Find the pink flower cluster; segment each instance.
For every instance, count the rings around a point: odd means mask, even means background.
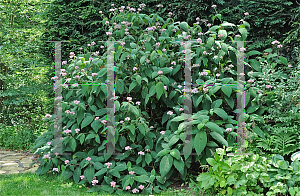
[[[108,167],[106,168],[108,168],[113,164],[109,162],[104,164]]]
[[[63,132],[67,134],[73,131],[70,130],[68,129],[63,131]]]
[[[144,155],[145,153],[141,151],[137,153],[140,155]]]
[[[129,146],[127,146],[126,145],[125,150],[131,150],[133,149]]]

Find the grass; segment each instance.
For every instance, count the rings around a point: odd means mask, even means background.
[[[87,192],[88,188],[83,185],[79,185],[72,182],[70,179],[66,180],[58,175],[53,175],[55,174],[48,173],[44,175],[38,176],[36,174],[27,172],[27,173],[12,174],[6,175],[0,175],[0,196],[9,195],[15,195],[19,196],[20,195],[24,196],[28,195],[33,196],[33,195],[42,196],[58,195],[79,196],[101,195],[106,196],[111,195],[104,192],[99,192],[91,193]],[[165,195],[176,195],[180,196],[187,195],[193,195],[193,191],[183,190],[185,189],[177,190],[173,190],[170,188],[165,191],[159,194],[151,193],[156,196],[161,195],[167,196]],[[123,196],[136,195],[141,195],[143,194],[129,194],[124,192]],[[150,195],[148,193],[143,195]]]

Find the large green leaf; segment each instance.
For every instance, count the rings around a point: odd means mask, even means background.
[[[224,120],[228,119],[228,115],[227,114],[223,109],[219,108],[216,108],[212,111],[222,118],[224,119],[222,120]]]
[[[259,66],[261,66],[260,62],[254,59],[251,59],[250,62],[251,67],[255,70],[259,72],[261,72],[261,67]]]
[[[189,28],[188,24],[186,22],[182,22],[178,25],[185,31],[188,32],[188,28]]]
[[[91,165],[90,165],[85,169],[84,174],[85,178],[86,177],[89,182],[91,182],[92,181],[95,174],[95,170],[93,166]]]
[[[73,178],[76,184],[77,182],[78,184],[81,175],[81,171],[80,167],[77,167],[74,172],[73,177]]]
[[[205,131],[201,130],[196,134],[194,141],[193,140],[194,146],[194,147],[196,151],[197,154],[201,154],[205,147],[206,147],[207,141],[207,136]]]
[[[231,86],[227,86],[223,85],[221,88],[221,89],[227,97],[231,97],[230,96],[232,92],[232,90]]]
[[[216,124],[212,122],[209,122],[204,125],[215,132],[219,133],[219,134],[223,135],[223,130]]]
[[[173,162],[173,157],[169,154],[167,155],[166,155],[161,159],[160,164],[160,172],[162,177],[164,177],[170,170],[172,166]]]
[[[139,129],[141,133],[145,136],[145,131],[146,133],[145,126],[143,124],[139,123],[138,126]]]
[[[75,138],[71,137],[69,143],[70,146],[73,151],[73,153],[76,149],[76,142]]]
[[[185,165],[183,160],[180,156],[180,160],[174,159],[174,164],[175,168],[179,171],[182,176],[184,175],[184,171]]]
[[[253,105],[255,106],[250,106],[247,110],[247,114],[248,114],[255,112],[259,107],[260,109],[260,105]]]
[[[164,84],[162,82],[158,82],[156,85],[156,90],[157,96],[156,96],[158,100],[159,100],[164,91]]]
[[[211,132],[210,135],[216,140],[220,143],[226,146],[227,147],[228,147],[228,143],[227,142],[224,138],[223,136],[216,132]]]
[[[93,122],[91,125],[91,126],[95,131],[97,133],[101,126],[100,121],[98,120],[94,121]]]
[[[149,177],[146,175],[142,175],[140,176],[135,176],[134,179],[135,181],[143,183],[148,182],[149,182]]]
[[[253,130],[256,134],[265,139],[265,136],[263,131],[257,126],[255,126]]]
[[[179,159],[181,158],[179,150],[175,149],[172,149],[170,153],[170,155],[177,159],[177,160],[181,160]]]
[[[82,120],[81,129],[82,129],[90,124],[94,119],[92,115],[91,114],[87,114],[83,121]]]

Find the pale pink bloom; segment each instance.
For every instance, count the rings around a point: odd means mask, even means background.
[[[183,87],[180,85],[177,86],[179,89]]]
[[[139,68],[135,67],[134,66],[133,71],[135,71]]]
[[[111,4],[111,6],[114,6],[114,4]]]
[[[80,176],[81,180],[85,178],[84,177],[86,176],[82,175]]]
[[[129,174],[133,175],[135,172],[134,171],[130,171]]]
[[[250,14],[247,12],[244,13],[245,17],[246,16]]]
[[[85,70],[86,69],[81,69],[81,72],[84,72]]]
[[[167,90],[167,86],[164,86],[164,89]]]
[[[98,73],[92,73],[92,76],[94,76],[98,75]]]
[[[158,74],[162,74],[164,73],[160,70],[159,69]]]
[[[139,8],[136,10],[141,11],[141,9]]]
[[[130,188],[132,187],[128,186],[124,189],[129,190],[130,190]]]
[[[236,35],[237,38],[240,38],[242,36],[240,35]]]
[[[126,28],[125,30],[126,32],[130,30]]]
[[[110,183],[113,188],[115,188],[116,182],[113,181],[111,182]]]
[[[98,182],[98,180],[93,180],[91,181],[93,186],[95,186]]]
[[[66,73],[61,73],[62,76],[66,76],[68,74]]]
[[[218,73],[215,75],[218,77],[221,75]]]
[[[87,44],[87,46],[92,46],[89,44]]]
[[[259,90],[257,90],[257,93],[261,93],[261,91]]]
[[[254,83],[254,79],[249,79],[248,82],[252,83],[253,81]]]
[[[205,72],[201,72],[200,75],[208,75],[208,73],[204,71]]]
[[[83,50],[82,46],[81,48],[78,49]]]
[[[58,110],[62,110],[62,107],[59,107]]]
[[[78,133],[80,132],[80,129],[75,129],[75,132]]]
[[[127,97],[128,102],[129,101],[132,101],[132,97]]]
[[[100,14],[102,14],[102,11],[99,11]]]
[[[78,84],[76,83],[71,86],[75,87],[78,87]]]
[[[279,41],[276,40],[271,43],[271,44],[275,45],[273,44],[279,44]]]
[[[135,188],[131,191],[134,193],[139,192],[139,190]]]
[[[68,114],[71,112],[68,110],[66,110],[65,113]]]
[[[224,34],[219,34],[218,37],[220,38],[224,37]]]
[[[205,55],[208,53],[205,51],[202,53]]]
[[[140,155],[144,155],[144,152],[141,151],[137,153]]]
[[[161,50],[164,52],[167,50],[165,48]]]
[[[64,61],[63,60],[62,65],[67,64],[67,61]]]
[[[159,132],[163,135],[165,134],[165,131],[163,131]]]
[[[69,160],[65,160],[65,164],[68,164],[70,161]]]
[[[106,21],[105,23],[106,25],[109,24],[109,21]]]
[[[59,78],[56,76],[55,76],[51,78],[51,80],[55,80]]]
[[[266,88],[272,88],[272,86],[270,85],[266,85]]]
[[[105,120],[100,121],[104,124],[108,122]]]
[[[199,36],[204,34],[201,32],[198,33]]]
[[[198,89],[196,88],[195,88],[190,92],[193,93],[198,93]]]
[[[292,67],[293,66],[289,64],[288,67]]]
[[[179,111],[184,111],[184,108],[179,108]]]
[[[176,65],[176,62],[174,61],[172,61],[171,64]]]
[[[168,29],[161,29],[162,32],[166,31]]]
[[[279,48],[283,47],[284,46],[280,44],[276,47]]]
[[[145,186],[141,185],[138,187],[142,190],[145,188],[143,187]]]
[[[76,100],[73,102],[77,105],[81,102],[77,100]]]
[[[137,101],[136,104],[139,105],[142,103],[139,101]]]
[[[199,37],[197,40],[198,43],[201,43],[202,41],[201,37],[200,39]]]
[[[133,149],[129,146],[127,146],[126,145],[125,150],[131,150]]]
[[[167,113],[168,115],[172,115],[174,113],[172,111],[168,111]]]
[[[172,67],[168,67],[172,70],[174,68]]]
[[[183,50],[183,53],[186,53],[186,50]]]
[[[206,25],[209,27],[212,25],[209,23]]]
[[[199,25],[200,24],[197,20],[196,24]]]
[[[180,45],[182,46],[186,43],[183,42],[182,41]]]
[[[130,120],[130,117],[126,117],[125,120],[128,121]]]
[[[47,115],[46,113],[45,118],[50,117],[52,117],[52,115],[48,114]]]
[[[91,61],[95,58],[90,57],[89,60],[90,61]]]
[[[159,41],[157,44],[156,42],[156,46],[159,47],[160,45]]]
[[[108,167],[106,168],[108,168],[113,164],[109,162],[104,164]]]
[[[73,131],[70,130],[68,129],[64,131],[63,132],[67,134]]]
[[[245,74],[244,73],[240,73],[239,75],[244,76]]]
[[[202,89],[206,92],[208,92],[208,88],[204,88]]]
[[[64,137],[60,137],[60,140],[64,139],[62,138]]]
[[[232,128],[227,128],[226,131],[230,131],[228,132],[232,131]]]
[[[55,100],[59,100],[63,98],[61,95],[60,97],[56,97]]]
[[[43,158],[46,159],[50,159],[51,158],[50,155],[44,155]]]
[[[53,153],[57,156],[60,154],[58,153]]]
[[[218,6],[217,5],[213,5],[210,7],[214,8]]]
[[[99,47],[103,49],[105,47],[102,45]]]
[[[51,145],[52,142],[47,142],[47,145]]]
[[[246,48],[242,47],[240,49],[241,53],[242,52],[246,50]]]
[[[107,35],[112,35],[112,33],[110,32],[106,32]]]
[[[172,12],[169,12],[168,15],[171,16],[172,14]]]
[[[198,21],[200,21],[200,18],[198,17],[195,19]]]
[[[58,172],[58,168],[53,168],[53,172],[54,171]]]
[[[34,159],[34,156],[31,156],[30,159]]]
[[[71,113],[71,114],[75,115],[75,112],[73,111],[69,113]]]
[[[86,158],[87,161],[91,161],[91,158],[89,157]]]
[[[78,79],[81,77],[77,75],[73,78]]]
[[[253,74],[253,71],[250,71],[249,74]]]
[[[99,118],[100,117],[95,117],[95,120],[98,120]]]
[[[234,65],[230,64],[229,67],[234,67]]]
[[[123,46],[127,43],[124,42],[122,42],[121,45]]]
[[[119,122],[122,124],[125,122],[122,120]]]

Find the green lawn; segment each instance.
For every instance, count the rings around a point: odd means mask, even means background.
[[[13,195],[21,196],[28,195],[32,196],[35,195],[43,195],[47,196],[52,195],[73,196],[84,195],[106,195],[104,196],[111,195],[104,192],[88,193],[87,191],[88,189],[83,185],[78,185],[73,183],[70,179],[65,181],[60,176],[47,173],[46,175],[38,176],[35,174],[27,172],[29,173],[14,174],[6,175],[0,175],[0,196]],[[193,192],[182,189],[183,190],[176,190],[172,191],[171,187],[169,189],[159,194],[152,193],[154,195],[199,195],[201,194],[194,194]],[[135,195],[142,195],[140,194],[127,194],[126,195],[124,191],[124,196]],[[144,195],[150,195],[145,193]]]

